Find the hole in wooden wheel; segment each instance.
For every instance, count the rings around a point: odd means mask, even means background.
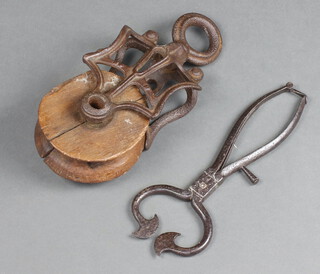
[[[89,104],[90,106],[95,109],[100,109],[104,108],[105,104],[105,103],[101,98],[97,97],[92,97],[91,99],[90,97]]]

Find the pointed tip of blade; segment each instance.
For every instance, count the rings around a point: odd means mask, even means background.
[[[155,251],[156,255],[160,256],[162,254],[163,250],[157,250],[155,247]]]
[[[131,235],[137,238],[142,239],[148,238],[148,236],[147,238],[143,232],[142,234],[140,229],[138,230],[134,232],[133,231]]]

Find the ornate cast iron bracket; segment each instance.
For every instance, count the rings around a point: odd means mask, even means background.
[[[163,126],[184,116],[193,108],[197,100],[197,93],[201,88],[198,84],[203,76],[202,69],[195,67],[186,70],[183,65],[188,62],[194,65],[205,65],[214,61],[220,53],[222,46],[222,40],[219,30],[212,20],[202,14],[190,13],[182,16],[176,21],[172,32],[173,42],[166,45],[158,45],[158,34],[151,30],[142,35],[137,33],[127,26],[123,27],[115,41],[108,47],[84,55],[83,60],[90,68],[96,79],[96,88],[82,99],[81,111],[86,120],[93,123],[110,122],[115,111],[126,109],[135,111],[146,117],[152,121],[146,135],[145,150],[150,147],[156,135]],[[197,26],[204,30],[209,40],[209,48],[203,52],[193,49],[186,40],[186,29],[191,26]],[[129,102],[114,103],[113,98],[132,86],[137,87],[146,101],[146,105],[136,102]],[[187,94],[187,99],[184,104],[169,112],[161,114],[167,100],[173,93],[184,88]],[[114,88],[106,91],[104,77],[99,65],[111,66],[110,72],[120,72],[123,76],[121,82]],[[144,54],[135,65],[131,66],[123,64],[126,51],[133,48],[140,51]]]

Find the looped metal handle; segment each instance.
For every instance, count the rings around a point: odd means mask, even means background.
[[[188,50],[189,50],[188,59],[189,62],[195,65],[205,65],[210,63],[214,61],[218,56],[222,48],[222,40],[220,32],[218,28],[213,21],[209,18],[201,14],[195,13],[189,13],[182,16],[178,19],[173,27],[172,33],[173,41],[183,43]],[[209,45],[208,49],[204,52],[198,51],[191,47],[186,38],[186,30],[192,26],[199,27],[204,30],[207,36],[209,41]]]
[[[262,157],[280,145],[291,133],[297,124],[301,116],[307,102],[306,100],[307,96],[301,92],[293,88],[293,84],[289,82],[283,87],[268,93],[261,97],[246,109],[235,124],[225,142],[215,162],[211,167],[216,171],[220,171],[221,176],[225,177],[229,176],[235,172],[241,170],[245,172],[247,176],[252,178],[254,184],[258,179],[252,173],[247,170],[243,170],[243,168]],[[269,100],[283,93],[288,92],[300,96],[300,101],[292,119],[281,133],[275,138],[263,146],[257,149],[236,161],[226,166],[224,166],[232,150],[234,144],[241,130],[248,120],[259,107]]]

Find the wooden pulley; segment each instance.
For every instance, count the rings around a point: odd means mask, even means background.
[[[163,126],[186,115],[195,105],[197,98],[197,92],[201,89],[198,84],[203,76],[202,70],[196,66],[186,70],[183,66],[186,62],[196,65],[204,65],[213,62],[219,54],[222,47],[222,41],[220,33],[215,24],[208,18],[200,14],[190,13],[182,16],[177,20],[173,28],[173,42],[166,45],[157,45],[158,35],[155,31],[148,31],[142,35],[137,34],[129,26],[124,26],[115,41],[108,47],[84,55],[83,60],[92,70],[66,81],[54,88],[43,97],[39,106],[38,119],[35,130],[35,141],[38,152],[48,166],[59,175],[70,180],[85,183],[96,183],[111,180],[121,175],[130,169],[138,159],[142,151],[150,147],[156,135]],[[205,52],[195,51],[187,42],[185,37],[186,29],[191,26],[196,26],[202,28],[208,36],[209,46]],[[175,109],[163,114],[162,110],[168,98],[175,92],[182,89],[186,90],[187,96],[186,102]],[[143,52],[142,56],[133,66],[125,65],[123,61],[127,51],[132,48]],[[98,65],[105,65],[112,68],[108,71],[102,70]]]

